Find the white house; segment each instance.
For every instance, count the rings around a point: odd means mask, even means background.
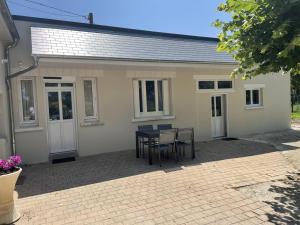
[[[73,151],[81,156],[131,149],[135,149],[135,132],[140,124],[171,124],[175,127],[193,127],[195,131],[195,140],[200,141],[223,137],[240,137],[248,134],[287,129],[290,125],[290,76],[278,74],[262,75],[250,80],[231,79],[229,75],[236,64],[228,54],[216,52],[217,39],[146,31],[37,18],[20,16],[13,16],[14,22],[20,37],[18,44],[10,50],[10,59],[12,79],[12,93],[14,132],[17,153],[21,155],[26,163],[48,162],[49,155]]]

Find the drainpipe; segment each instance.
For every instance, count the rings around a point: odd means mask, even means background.
[[[10,67],[11,67],[10,62],[9,50],[17,46],[19,39],[14,39],[14,42],[6,47],[4,56],[5,60],[5,81],[8,95],[7,96],[8,105],[9,111],[9,115],[10,133],[10,137],[11,143],[10,141],[11,147],[12,155],[16,155],[15,136],[15,129],[14,118],[13,103],[11,83],[11,79],[21,75],[27,72],[36,68],[38,64],[38,60],[37,59],[33,57],[33,64],[27,68],[21,71],[11,74]]]

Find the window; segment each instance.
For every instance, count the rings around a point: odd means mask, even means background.
[[[209,89],[215,89],[215,82],[213,81],[199,81],[198,83],[198,87],[200,90]]]
[[[215,80],[197,80],[197,90],[200,92],[209,92],[226,91],[228,92],[233,91],[233,81],[231,80],[221,80],[217,79]]]
[[[133,83],[134,89],[135,111],[135,117],[141,117],[167,115],[169,115],[169,80],[165,79],[166,80],[158,79],[142,79],[140,80],[134,80]]]
[[[246,90],[246,105],[250,107],[262,106],[262,89],[258,88],[256,89],[250,89]]]
[[[21,101],[21,122],[26,123],[35,123],[36,121],[36,112],[35,93],[35,83],[33,78],[27,78],[29,79],[24,79],[20,80],[20,87],[21,97],[20,95]]]
[[[232,81],[220,81],[216,82],[218,83],[218,89],[231,89],[232,87]]]
[[[83,80],[84,94],[85,112],[85,120],[90,120],[97,119],[97,106],[96,83],[96,79],[85,79]]]

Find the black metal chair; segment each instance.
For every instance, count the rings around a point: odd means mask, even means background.
[[[148,145],[149,148],[149,142],[148,138],[140,138],[139,142],[140,146],[140,154],[141,152],[143,157],[144,157],[144,153],[145,145]],[[153,129],[153,125],[139,125],[138,128],[139,131],[152,131]]]
[[[159,138],[158,139],[155,143],[155,146],[150,146],[155,148],[153,149],[157,151],[158,151],[158,156],[160,165],[161,167],[161,161],[162,153],[168,152],[168,150],[172,149],[172,153],[173,151],[175,154],[176,162],[177,160],[177,155],[176,151],[174,151],[175,147],[176,135],[176,129],[167,129],[163,130],[160,130]]]
[[[165,130],[172,129],[172,124],[158,124],[157,127],[158,130]]]
[[[181,129],[177,129],[177,139],[176,137],[177,150],[179,154],[179,156],[181,152],[184,158],[185,155],[185,147],[187,146],[191,146],[192,148],[192,144],[194,133],[194,129],[192,128],[183,128]]]

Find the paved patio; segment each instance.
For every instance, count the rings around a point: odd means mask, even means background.
[[[76,161],[60,164],[42,164],[24,168],[25,179],[23,184],[16,187],[20,197],[17,203],[23,217],[15,225],[30,224],[30,225],[47,224],[179,224],[287,224],[283,216],[277,211],[272,202],[263,202],[240,191],[240,188],[277,180],[285,180],[289,176],[295,175],[297,171],[293,165],[272,145],[243,140],[227,141],[220,140],[211,142],[201,143],[197,146],[196,159],[183,161],[177,164],[173,161],[163,162],[162,169],[157,164],[149,166],[145,159],[136,159],[134,151],[118,152],[83,158]],[[298,188],[291,194],[295,195],[300,194]],[[298,223],[294,217],[288,221]],[[297,213],[297,202],[293,209]],[[286,216],[291,216],[288,212]]]

